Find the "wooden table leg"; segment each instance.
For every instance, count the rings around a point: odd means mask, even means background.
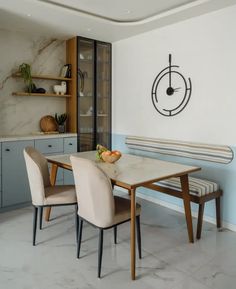
[[[44,215],[45,221],[49,222],[50,219],[51,207],[46,207],[45,210],[45,214]]]
[[[130,192],[131,198],[131,226],[130,231],[131,229],[130,241],[131,259],[131,279],[134,280],[135,280],[135,265],[136,253],[135,244],[136,246],[135,239],[135,232],[136,208],[136,202],[135,193],[135,189],[132,189],[128,192]]]
[[[50,176],[50,181],[52,186],[54,186],[56,182],[57,173],[58,167],[56,164],[52,164]],[[47,221],[48,222],[50,218],[51,208],[52,207],[46,207],[45,212],[45,221]]]
[[[189,242],[194,243],[193,228],[192,221],[191,206],[190,201],[189,188],[188,175],[184,175],[180,177],[181,184],[183,197],[185,213],[186,220],[188,232],[189,240]]]

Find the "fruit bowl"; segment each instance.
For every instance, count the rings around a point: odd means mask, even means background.
[[[122,154],[118,151],[106,151],[102,153],[101,156],[102,160],[105,162],[110,163],[114,163],[120,159],[121,155]]]

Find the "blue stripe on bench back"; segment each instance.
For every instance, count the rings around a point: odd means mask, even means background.
[[[233,159],[233,152],[230,147],[222,145],[213,145],[209,144],[197,143],[182,141],[149,138],[145,137],[131,136],[126,136],[126,143],[129,149],[134,149],[146,151],[155,152],[162,154],[172,155],[177,156],[190,158],[198,160],[202,160],[219,163],[223,163],[225,164],[230,163]]]

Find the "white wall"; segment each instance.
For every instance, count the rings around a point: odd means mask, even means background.
[[[113,48],[113,133],[124,135],[128,134],[155,137],[197,141],[211,143],[236,145],[236,133],[234,128],[236,123],[236,36],[235,32],[236,22],[236,5],[215,12],[188,20],[114,43]],[[179,65],[182,73],[187,77],[191,77],[193,87],[191,99],[186,108],[178,115],[171,117],[165,117],[161,115],[154,109],[151,99],[151,92],[152,84],[157,74],[168,65],[168,53],[172,53],[173,64]]]
[[[46,74],[59,75],[61,69],[65,62],[66,58],[65,41],[53,39],[46,37],[42,37],[38,35],[31,35],[24,33],[6,31],[0,29],[0,135],[26,134],[39,131],[39,121],[42,116],[49,114],[64,113],[66,108],[66,103],[64,98],[21,96],[13,96],[12,91],[24,91],[24,84],[22,79],[17,79],[12,77],[12,72],[18,70],[19,65],[25,62],[31,64],[33,74]],[[43,87],[48,91],[52,90],[52,86],[56,81],[48,81],[34,80],[37,87]]]

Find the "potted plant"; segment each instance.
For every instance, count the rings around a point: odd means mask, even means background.
[[[29,93],[34,92],[36,91],[36,87],[34,83],[33,82],[31,74],[31,67],[30,65],[26,63],[22,63],[19,67],[19,71],[21,75],[24,80],[24,81],[27,86],[27,90]]]
[[[57,123],[58,127],[58,132],[60,133],[64,133],[65,131],[65,123],[67,119],[67,115],[66,113],[59,115],[56,113],[55,115],[55,119]]]

